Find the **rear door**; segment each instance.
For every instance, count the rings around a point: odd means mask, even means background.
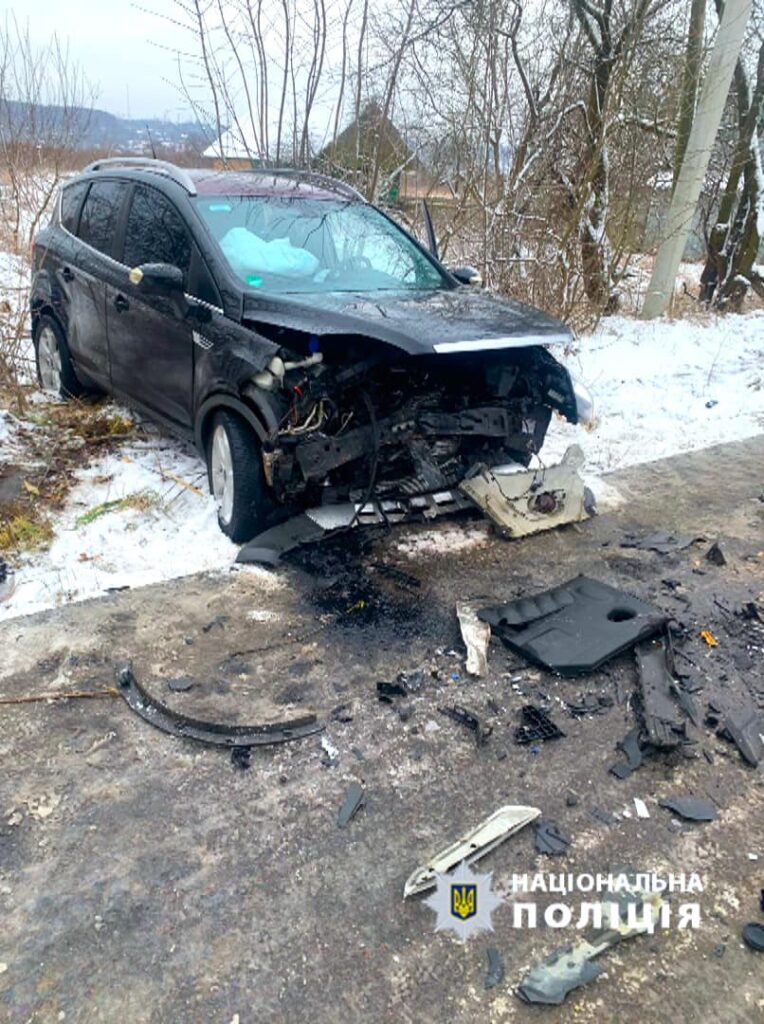
[[[124,203],[128,190],[127,183],[115,179],[95,180],[90,184],[79,218],[77,233],[80,244],[76,245],[76,256],[73,266],[62,269],[68,290],[70,307],[68,341],[76,364],[81,365],[90,378],[108,388],[110,377],[106,316],[106,292],[108,283],[120,280],[125,274],[125,269],[114,259],[114,247]]]
[[[139,286],[133,286],[126,275],[118,287],[109,287],[107,295],[107,317],[113,388],[175,424],[187,429],[192,423],[193,387],[193,327],[184,315],[183,303],[175,297],[149,294]],[[140,182],[134,186],[125,223],[122,262],[129,268],[148,263],[167,263],[179,267],[184,273],[188,282],[194,246],[189,230],[174,204],[161,191]]]

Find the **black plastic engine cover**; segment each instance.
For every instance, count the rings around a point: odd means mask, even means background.
[[[662,629],[668,617],[651,605],[632,596],[591,578],[580,576],[565,584],[539,594],[500,606],[482,609],[478,613],[511,649],[531,661],[566,677],[573,677],[591,672],[611,658]]]

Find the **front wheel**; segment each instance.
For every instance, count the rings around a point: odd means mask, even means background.
[[[235,543],[246,542],[267,528],[274,519],[277,507],[265,481],[260,444],[252,429],[235,414],[221,411],[215,414],[207,444],[207,460],[210,488],[217,505],[219,527]]]

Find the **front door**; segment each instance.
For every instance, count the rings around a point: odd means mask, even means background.
[[[192,424],[193,388],[193,326],[184,316],[184,304],[175,297],[148,294],[141,286],[132,286],[125,269],[120,282],[107,288],[106,310],[113,389],[180,427],[187,428]],[[190,234],[177,210],[163,194],[148,185],[138,184],[133,189],[124,235],[124,249],[121,260],[127,269],[149,263],[167,263],[178,267],[188,275],[192,249]]]

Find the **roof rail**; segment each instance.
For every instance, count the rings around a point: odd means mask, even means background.
[[[318,185],[322,185],[326,188],[364,202],[368,202],[358,190],[348,183],[317,172],[288,168],[264,168],[257,170],[257,173],[282,177],[292,177],[299,181],[312,182]]]
[[[170,178],[186,190],[190,195],[197,195],[197,190],[193,180],[188,172],[166,161],[144,157],[114,157],[95,161],[85,167],[83,173],[121,167],[130,167],[160,174]]]

